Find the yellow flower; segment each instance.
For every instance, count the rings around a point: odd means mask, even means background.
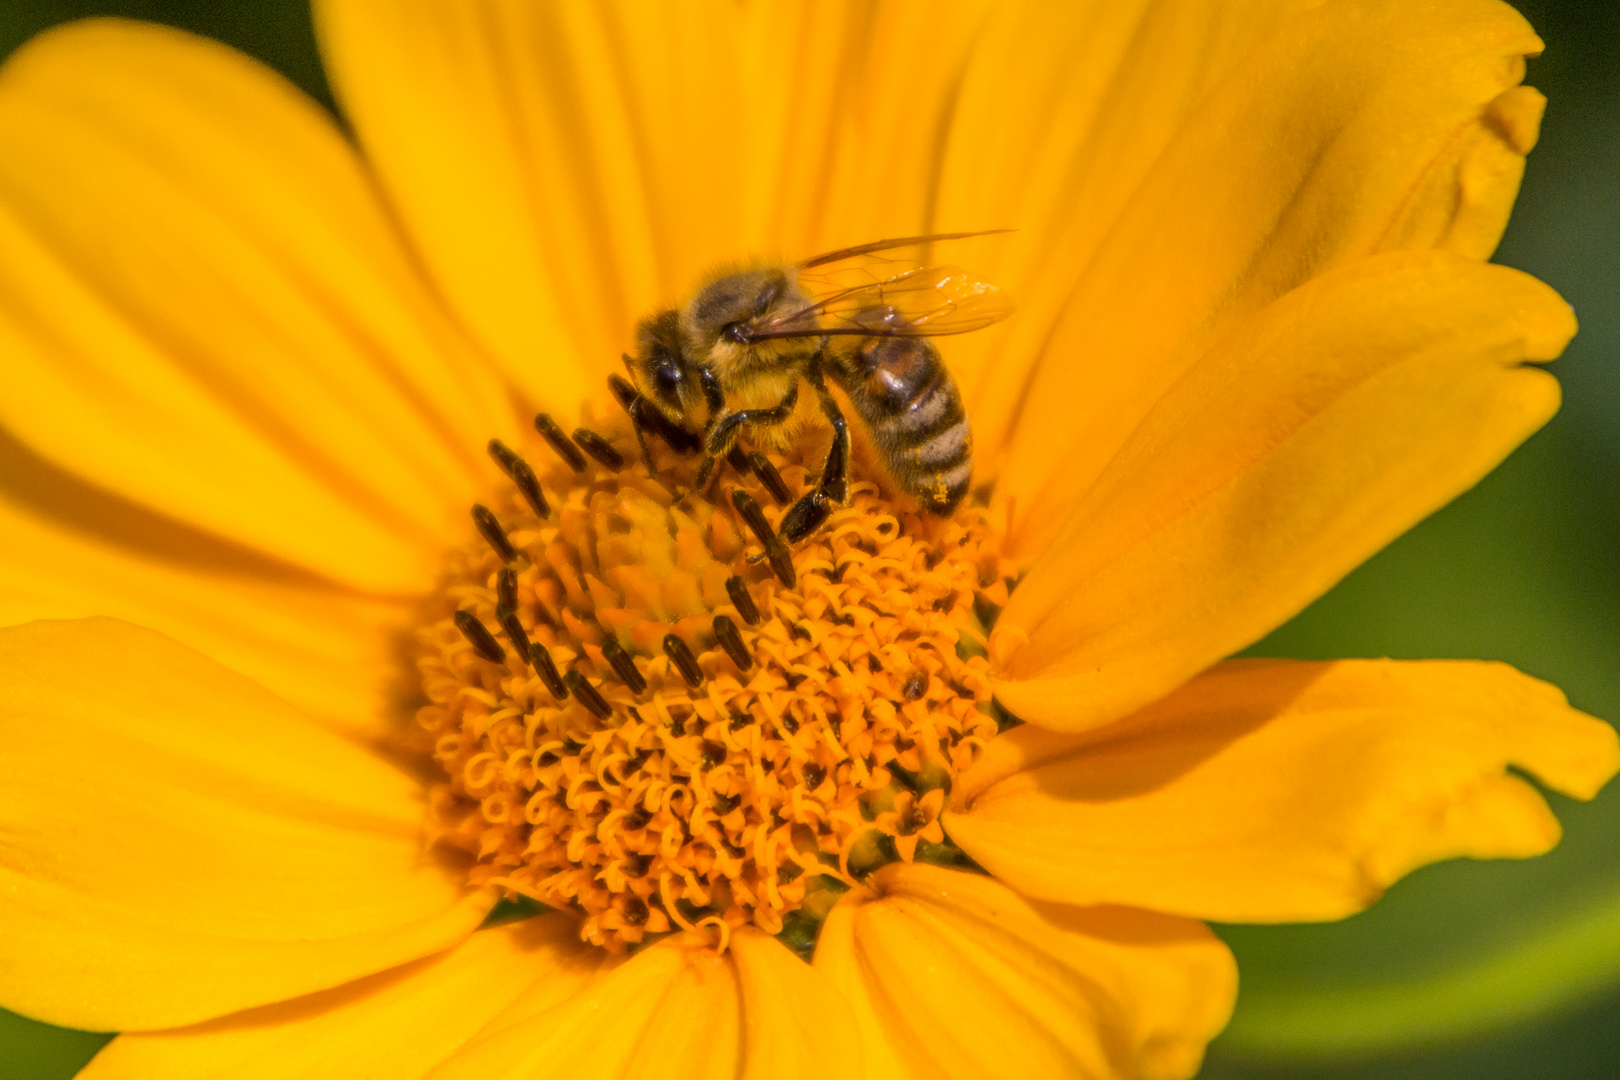
[[[1532,856],[1555,844],[1559,827],[1530,783],[1589,798],[1620,763],[1614,732],[1546,686],[1494,663],[1225,661],[1493,466],[1557,407],[1557,384],[1529,363],[1555,357],[1575,328],[1560,298],[1528,276],[1490,264],[1543,104],[1519,79],[1540,42],[1512,10],[1487,0],[1296,3],[561,5],[331,0],[316,9],[330,73],[360,149],[298,92],[236,53],[170,30],[99,20],[44,35],[0,71],[0,686],[0,1005],[56,1024],[124,1032],[83,1074],[90,1077],[1190,1076],[1236,994],[1232,958],[1200,922],[1332,919],[1362,908],[1405,871],[1436,858]],[[778,569],[729,507],[672,493],[631,465],[568,465],[524,429],[535,410],[588,421],[626,451],[630,435],[600,388],[640,316],[680,300],[712,265],[752,254],[796,256],[885,236],[1006,226],[949,254],[1020,301],[1015,319],[942,346],[972,417],[982,499],[940,522],[890,501],[862,458],[850,504]],[[538,514],[483,455],[492,437],[527,456],[551,505]],[[497,896],[540,896],[556,910],[474,933]],[[819,462],[809,435],[769,459],[795,485]],[[563,696],[527,640],[572,674]],[[660,445],[661,477],[691,473]],[[727,479],[767,503],[763,480]],[[491,506],[482,539],[466,512]]]

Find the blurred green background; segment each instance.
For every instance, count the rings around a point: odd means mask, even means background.
[[[1577,706],[1612,721],[1620,718],[1620,365],[1620,113],[1620,0],[1529,0],[1518,4],[1547,42],[1547,56],[1532,62],[1529,81],[1551,98],[1540,145],[1530,159],[1521,198],[1497,259],[1550,282],[1575,306],[1580,335],[1554,368],[1566,391],[1562,412],[1485,482],[1411,532],[1252,652],[1286,656],[1480,657],[1504,660],[1561,686]],[[1239,956],[1244,987],[1232,1026],[1212,1047],[1203,1076],[1213,1080],[1433,1080],[1530,1077],[1584,1080],[1620,1079],[1620,782],[1588,805],[1551,797],[1567,835],[1552,855],[1527,862],[1443,864],[1414,873],[1368,913],[1334,925],[1220,928]],[[119,14],[168,22],[221,39],[265,59],[329,105],[304,4],[293,0],[0,0],[0,56],[52,23],[92,14]],[[55,1080],[73,1075],[106,1037],[51,1028],[0,1011],[0,1080]]]

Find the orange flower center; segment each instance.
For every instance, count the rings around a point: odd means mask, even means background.
[[[496,442],[490,451],[513,482],[473,515],[480,537],[450,555],[443,584],[415,647],[427,703],[417,714],[442,773],[431,789],[429,836],[462,847],[474,858],[471,881],[583,915],[582,937],[618,952],[652,934],[704,926],[720,934],[749,922],[771,934],[801,935],[846,884],[893,859],[960,860],[937,824],[946,789],[997,731],[982,648],[986,606],[1004,603],[1010,570],[985,510],[970,506],[943,520],[897,506],[857,467],[848,503],[791,553],[771,537],[781,516],[821,466],[813,436],[780,455],[734,454],[709,492],[688,494],[698,458],[678,456],[649,436],[656,474],[651,477],[626,423],[565,437],[550,422],[529,463]]]

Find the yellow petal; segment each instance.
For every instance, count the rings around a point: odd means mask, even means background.
[[[860,2],[777,4],[400,3],[396,0],[328,0],[315,6],[322,47],[339,98],[443,292],[517,383],[536,400],[570,413],[630,345],[634,323],[660,303],[675,302],[715,263],[757,256],[803,257],[819,249],[923,230],[941,136],[983,0],[883,7]],[[536,356],[568,365],[567,375],[535,367]]]
[[[1555,357],[1575,329],[1569,308],[1549,288],[1516,271],[1432,250],[1378,255],[1317,279],[1285,296],[1220,344],[1171,387],[1075,508],[1049,550],[1021,582],[996,627],[992,643],[998,699],[1024,720],[1077,731],[1122,717],[1282,623],[1405,529],[1477,481],[1556,410],[1557,381],[1523,363]]]
[[[501,384],[462,343],[418,278],[357,157],[329,118],[278,76],[230,49],[174,30],[120,21],[93,21],[52,31],[18,52],[0,73],[0,346],[7,358],[7,391],[0,403],[0,423],[43,457],[105,489],[255,550],[356,586],[392,593],[429,586],[441,548],[464,530],[465,507],[488,468],[481,444],[514,426]]]
[[[852,1010],[823,973],[805,963],[777,941],[756,930],[746,928],[732,933],[729,950],[737,969],[742,996],[745,1064],[742,1080],[815,1080],[829,1076],[859,1080],[866,1072],[862,1043]]]
[[[1197,1072],[1204,1046],[1225,1024],[1236,994],[1236,969],[1228,950],[1203,926],[1191,921],[1122,908],[1034,907],[992,878],[920,864],[892,864],[874,876],[875,900],[854,893],[834,908],[824,927],[814,962],[852,1002],[869,1042],[880,1040],[871,1076],[980,1078],[985,1076],[1133,1078],[1179,1080]]]
[[[1499,664],[1476,662],[1343,662],[1236,661],[1220,666],[1135,716],[1110,727],[1071,737],[1021,727],[998,738],[984,761],[962,777],[958,808],[944,816],[946,830],[979,864],[1026,895],[1079,904],[1122,903],[1215,920],[1264,922],[1333,919],[1361,910],[1396,879],[1423,863],[1454,857],[1526,857],[1547,851],[1559,838],[1559,825],[1533,787],[1506,770],[1522,768],[1554,791],[1589,799],[1620,765],[1620,746],[1611,727],[1568,707],[1560,691]]]
[[[0,440],[0,624],[106,615],[158,630],[257,682],[328,726],[366,739],[396,730],[399,724],[397,634],[409,611],[404,605],[363,599],[258,559],[108,495]]]
[[[552,913],[514,926],[477,933],[447,952],[329,990],[187,1028],[122,1036],[105,1048],[79,1076],[79,1080],[277,1080],[294,1077],[304,1080],[417,1080],[450,1055],[537,981],[578,985],[580,971],[592,971],[596,957],[583,957],[574,919]]]
[[[563,994],[548,992],[541,1002],[521,1002],[508,1012],[519,1019],[498,1020],[430,1075],[435,1080],[626,1080],[633,1078],[735,1078],[741,1055],[740,1004],[735,970],[729,961],[678,936],[653,945],[585,986],[571,987]]]
[[[445,948],[476,927],[488,900],[463,896],[459,873],[435,864],[420,851],[420,785],[393,767],[323,730],[254,684],[156,633],[108,619],[37,623],[0,630],[0,920],[0,1006],[55,1024],[99,1030],[142,1030],[186,1024],[334,986]]]
[[[1515,192],[1523,154],[1535,139],[1536,94],[1513,90],[1541,43],[1518,13],[1494,0],[1445,0],[1419,5],[1393,0],[1311,5],[1272,2],[1221,4],[1169,1],[1149,5],[1126,39],[1111,25],[1099,34],[1101,66],[1076,65],[1071,80],[1096,87],[1062,95],[1064,124],[1031,152],[1018,140],[1010,155],[962,150],[942,180],[942,205],[985,206],[1004,198],[1031,215],[1000,223],[1024,227],[1008,248],[1007,280],[1021,300],[1021,313],[998,335],[968,335],[950,355],[983,395],[972,403],[977,432],[988,454],[1000,429],[1013,431],[998,486],[1012,504],[1016,550],[1025,558],[1036,556],[1160,395],[1213,343],[1282,294],[1317,275],[1391,247],[1443,246],[1477,258],[1493,248]],[[1070,4],[1051,16],[1051,51],[1111,18]],[[978,111],[1017,115],[1000,90],[1019,87],[1023,53],[1005,49],[1004,71],[991,73],[997,94]],[[1020,377],[1037,352],[1040,357],[1032,382]]]

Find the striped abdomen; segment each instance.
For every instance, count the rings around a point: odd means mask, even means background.
[[[844,354],[837,374],[896,482],[928,510],[941,516],[950,513],[966,492],[972,473],[971,431],[954,383],[939,354],[928,339],[917,337],[882,337],[861,340],[858,347]]]

